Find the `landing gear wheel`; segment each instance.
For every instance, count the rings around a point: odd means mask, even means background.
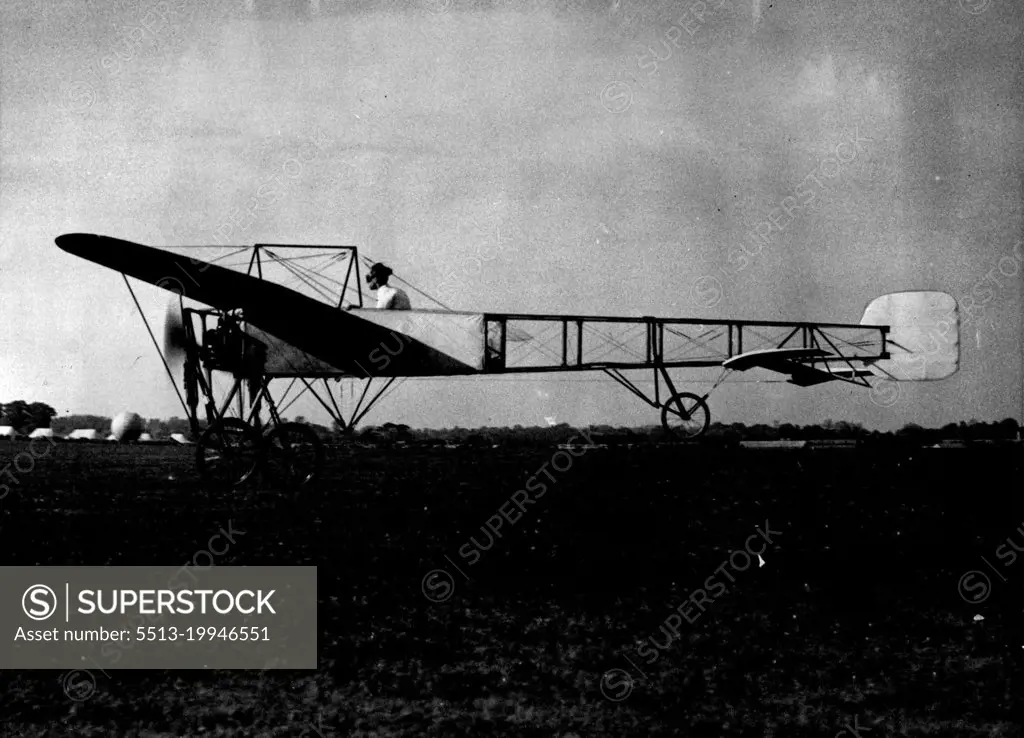
[[[289,486],[307,485],[317,477],[322,468],[324,457],[323,446],[317,435],[309,426],[300,423],[287,422],[278,425],[268,432],[264,439],[267,471],[275,478]]]
[[[704,398],[690,393],[676,393],[662,406],[662,425],[669,434],[681,440],[691,440],[703,435],[709,426],[710,418],[710,413]]]
[[[207,481],[226,486],[235,487],[242,485],[252,476],[258,466],[260,455],[260,436],[250,425],[239,419],[233,418],[224,418],[210,426],[201,436],[197,446],[197,468],[201,477]]]

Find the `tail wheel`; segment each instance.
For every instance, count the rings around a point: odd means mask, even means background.
[[[705,433],[710,423],[710,412],[704,398],[690,393],[676,393],[662,406],[662,424],[666,431],[677,438],[685,440],[695,439]]]
[[[239,419],[233,418],[223,418],[212,425],[202,434],[197,445],[197,466],[200,476],[204,479],[217,484],[233,487],[243,485],[252,475],[258,466],[260,455],[260,436],[250,425]]]
[[[274,477],[288,486],[309,484],[317,477],[323,467],[324,453],[323,446],[317,435],[309,426],[300,423],[289,422],[276,425],[264,438],[267,470]]]

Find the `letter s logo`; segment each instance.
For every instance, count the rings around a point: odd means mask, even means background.
[[[36,584],[28,588],[23,595],[22,604],[24,613],[33,620],[40,621],[48,619],[56,612],[58,604],[55,592],[48,585]]]

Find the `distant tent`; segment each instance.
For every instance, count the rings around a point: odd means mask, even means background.
[[[114,434],[113,435],[112,433],[107,436],[105,440],[108,441],[115,441],[117,440]]]
[[[21,435],[11,426],[0,426],[0,438],[7,438],[11,439],[19,437]]]
[[[35,428],[30,434],[29,438],[53,438],[54,436],[52,429],[48,428]]]
[[[143,433],[137,438],[141,442],[152,442],[154,439],[150,433]]]
[[[98,432],[94,429],[75,429],[67,437],[68,440],[96,440],[98,437]]]
[[[191,441],[188,440],[183,434],[179,433],[173,433],[170,437],[172,440],[180,444],[187,445],[191,445]]]

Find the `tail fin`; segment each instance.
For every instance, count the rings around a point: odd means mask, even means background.
[[[886,343],[891,358],[877,361],[869,367],[876,374],[900,381],[923,381],[944,379],[955,373],[959,367],[959,320],[956,300],[950,294],[934,291],[912,291],[886,294],[875,299],[867,306],[860,321],[862,325],[890,325]]]

